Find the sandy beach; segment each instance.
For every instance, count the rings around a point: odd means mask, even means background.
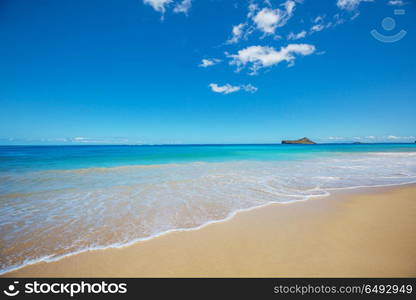
[[[169,233],[153,239],[122,248],[91,251],[67,257],[55,262],[34,264],[3,275],[7,277],[218,277],[389,277],[416,276],[416,185],[353,190],[333,193],[330,197],[317,198],[306,201],[287,204],[273,204],[239,213],[227,221],[211,224],[196,230]]]

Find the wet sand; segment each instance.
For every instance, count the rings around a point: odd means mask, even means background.
[[[34,264],[3,275],[7,277],[280,277],[387,277],[416,276],[416,184],[396,187],[363,189],[338,192],[329,197],[317,198],[306,201],[287,204],[273,204],[239,213],[227,221],[211,224],[199,229],[190,231],[172,232],[153,239],[122,248],[91,251],[67,257],[55,262]]]

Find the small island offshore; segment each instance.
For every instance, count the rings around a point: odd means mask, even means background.
[[[305,137],[297,140],[284,140],[280,143],[285,144],[317,144],[308,138],[306,137]]]

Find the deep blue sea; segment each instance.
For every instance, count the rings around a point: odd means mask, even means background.
[[[196,228],[204,224],[225,219],[237,211],[275,202],[291,202],[329,195],[333,190],[363,187],[394,185],[416,182],[416,144],[322,144],[318,145],[180,145],[158,146],[0,146],[0,273],[42,260],[48,261],[90,249],[124,246],[139,240],[151,238],[170,231]]]

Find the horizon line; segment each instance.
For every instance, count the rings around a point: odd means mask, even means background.
[[[21,146],[37,146],[41,147],[48,146],[211,146],[244,145],[296,145],[294,146],[303,145],[309,146],[320,145],[329,145],[352,144],[356,145],[369,144],[415,144],[416,141],[412,142],[394,142],[390,141],[370,142],[344,141],[346,142],[326,142],[311,144],[292,144],[272,143],[188,143],[166,144],[105,144],[96,144],[92,143],[76,144],[0,144],[0,147]]]

